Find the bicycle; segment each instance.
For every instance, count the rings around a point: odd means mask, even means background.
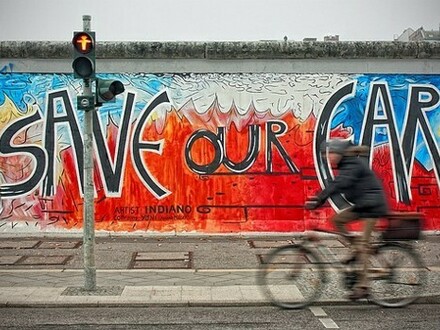
[[[325,285],[329,283],[329,273],[333,269],[342,276],[342,281],[345,289],[352,290],[358,278],[357,254],[346,260],[339,259],[334,256],[316,233],[321,232],[331,235],[345,236],[334,231],[315,229],[311,234],[305,235],[299,244],[286,245],[276,248],[267,255],[261,267],[261,271],[258,281],[267,296],[274,305],[284,308],[293,309],[299,309],[308,306],[317,300],[322,293]],[[426,267],[410,240],[394,239],[393,235],[399,237],[395,232],[386,239],[385,231],[380,239],[370,243],[370,249],[368,277],[370,282],[370,292],[368,300],[382,307],[404,307],[414,302],[422,291],[426,281]],[[410,233],[410,237],[419,237],[419,233]],[[415,215],[412,213],[402,214],[403,218],[408,215]],[[348,239],[353,236],[344,237]]]

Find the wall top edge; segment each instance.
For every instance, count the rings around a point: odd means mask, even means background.
[[[240,59],[309,59],[330,58],[353,59],[371,58],[392,59],[440,59],[440,42],[399,42],[395,41],[341,42],[296,42],[292,41],[206,42],[105,42],[97,42],[96,53],[97,58],[106,59],[196,59],[217,60]],[[70,41],[0,41],[0,58],[66,59],[72,57],[72,46]]]

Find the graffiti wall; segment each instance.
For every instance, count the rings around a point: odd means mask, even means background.
[[[339,136],[370,147],[369,162],[382,178],[392,209],[420,211],[426,214],[425,229],[440,229],[439,203],[440,165],[440,75],[246,74],[114,74],[99,77],[123,81],[125,92],[113,103],[107,103],[93,113],[94,149],[95,219],[97,230],[218,233],[268,231],[303,231],[319,225],[325,227],[328,215],[346,206],[345,200],[338,196],[319,212],[310,213],[303,208],[304,200],[319,190],[333,172],[320,152],[321,143],[330,137]],[[65,74],[29,74],[0,72],[0,112],[1,230],[73,230],[82,228],[84,179],[83,170],[83,112],[76,109],[76,98],[82,92],[82,81]]]

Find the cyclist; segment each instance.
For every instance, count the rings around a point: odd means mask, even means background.
[[[334,179],[329,181],[324,189],[315,197],[306,202],[306,209],[315,209],[324,204],[326,200],[336,194],[344,194],[345,198],[350,202],[351,206],[334,215],[331,220],[334,225],[340,233],[351,237],[345,226],[351,222],[360,219],[364,221],[363,230],[362,235],[357,239],[351,239],[350,242],[359,256],[361,268],[358,281],[348,297],[351,300],[356,300],[368,297],[369,293],[369,284],[367,276],[369,253],[369,242],[377,219],[386,215],[388,210],[387,203],[383,187],[380,181],[373,171],[369,167],[367,159],[361,156],[368,148],[361,146],[355,146],[346,140],[340,139],[332,139],[327,142],[328,158],[331,166],[336,167],[337,173]]]

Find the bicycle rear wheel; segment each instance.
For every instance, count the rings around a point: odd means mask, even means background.
[[[371,282],[371,293],[372,301],[377,304],[384,307],[404,307],[415,301],[421,293],[426,282],[426,269],[419,255],[412,248],[404,246],[398,243],[387,243],[378,248],[374,254],[370,256],[370,264],[369,275]]]
[[[262,288],[264,293],[273,304],[282,308],[293,309],[304,308],[316,300],[320,295],[325,278],[325,274],[322,263],[318,256],[311,250],[305,247],[297,245],[279,247],[270,253],[262,258],[262,266],[258,281]]]

